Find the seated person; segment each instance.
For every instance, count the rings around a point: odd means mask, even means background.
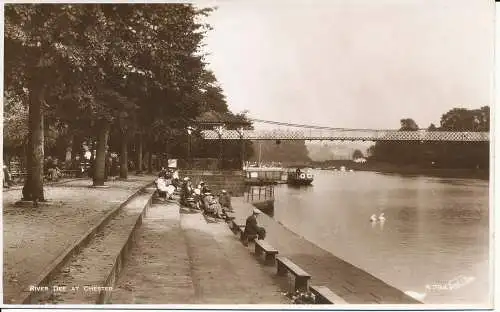
[[[170,176],[169,176],[167,173],[164,177],[165,180],[167,185],[168,186],[172,184],[172,180]]]
[[[209,186],[206,186],[205,182],[201,181],[200,182],[198,188],[200,188],[202,194],[204,194],[210,192],[210,191],[208,187]]]
[[[186,204],[186,202],[187,198],[191,197],[193,192],[193,188],[189,177],[185,177],[183,180],[184,183],[182,184],[181,189],[181,202],[182,204]]]
[[[49,162],[48,166],[48,170],[49,180],[52,181],[58,181],[61,174],[61,171],[58,166],[56,161],[52,161],[54,162]]]
[[[161,176],[155,181],[159,197],[162,198],[166,198],[168,189],[167,186],[166,181],[163,176]]]
[[[164,177],[166,173],[166,169],[163,167],[162,167],[158,174],[158,177]]]
[[[262,227],[258,226],[257,220],[257,216],[262,212],[260,210],[255,208],[253,211],[252,215],[249,216],[246,221],[245,229],[243,235],[243,241],[246,246],[248,243],[248,236],[253,235],[257,235],[259,240],[264,239],[265,239],[266,233],[265,229]]]
[[[232,208],[231,201],[231,197],[227,192],[226,190],[222,190],[220,195],[219,196],[219,202],[223,209],[230,212],[234,212],[234,210]]]
[[[168,198],[169,199],[173,199],[173,196],[175,191],[175,187],[171,184],[167,184],[166,190],[166,194]]]
[[[208,192],[203,193],[200,189],[202,199],[203,209],[207,211],[209,210],[210,206],[210,200],[211,194],[209,189]]]
[[[213,214],[215,217],[219,218],[223,218],[223,213],[222,208],[214,196],[210,193],[206,193],[204,200],[205,212]]]
[[[179,174],[177,170],[173,170],[172,168],[171,172],[172,170],[172,183],[176,188],[180,187],[180,183]]]

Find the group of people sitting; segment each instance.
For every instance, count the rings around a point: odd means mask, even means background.
[[[159,197],[165,199],[173,199],[174,193],[178,186],[179,182],[178,172],[171,169],[162,168],[158,175],[157,181],[155,181]]]
[[[180,182],[178,172],[171,169],[167,170],[162,168],[156,181],[156,184],[159,197],[172,199],[176,189],[180,188],[180,201],[181,205],[196,209],[200,209],[206,214],[211,215],[216,218],[224,219],[228,218],[227,212],[234,212],[231,203],[231,197],[226,190],[222,190],[217,198],[203,180],[195,188],[190,178],[186,177]],[[252,214],[246,220],[244,235],[244,243],[247,243],[247,237],[255,236],[259,239],[264,239],[266,235],[265,229],[257,224],[257,217],[260,213],[260,209],[254,209]]]
[[[181,182],[179,178],[178,172],[171,169],[162,168],[155,182],[159,197],[163,199],[173,199],[173,196],[176,190],[180,188],[180,203],[185,206],[202,210],[206,213],[218,218],[227,218],[226,212],[232,212],[231,197],[226,190],[222,190],[218,197],[215,196],[204,182],[200,181],[196,188],[194,187],[190,178],[186,176]]]
[[[215,196],[205,182],[200,181],[197,187],[193,187],[192,180],[188,177],[184,177],[181,193],[181,204],[182,204],[191,208],[203,210],[205,214],[211,215],[217,218],[223,219],[227,218],[227,212],[232,212],[231,198],[226,190],[222,190],[218,197]]]

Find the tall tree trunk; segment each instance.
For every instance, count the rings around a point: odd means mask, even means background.
[[[44,166],[44,129],[43,114],[44,90],[37,87],[30,89],[29,110],[29,118],[28,122],[29,130],[28,138],[27,169],[27,175],[22,192],[23,196],[23,200],[45,201],[43,189]]]
[[[151,150],[148,153],[148,172],[150,175],[153,171],[153,166],[152,161],[153,163],[153,157],[152,159],[153,154]]]
[[[73,150],[73,141],[75,140],[75,136],[72,136],[70,140],[67,143],[65,157],[65,165],[66,169],[70,169],[71,167],[74,153]]]
[[[122,136],[121,146],[120,161],[120,178],[123,179],[127,179],[128,177],[128,133],[125,131]]]
[[[93,186],[103,186],[105,181],[105,171],[106,151],[107,141],[108,141],[110,125],[109,122],[103,120],[100,126],[95,161],[94,159],[94,163]]]
[[[28,163],[28,158],[29,148],[30,142],[29,135],[28,135],[25,140],[23,151],[24,152],[22,156],[22,163],[20,168],[19,169],[24,172],[25,170],[27,173]]]
[[[142,174],[143,162],[143,142],[142,137],[143,139],[142,133],[139,133],[137,139],[138,137],[137,147],[138,145],[137,154],[137,168],[136,173],[138,174]]]
[[[90,137],[90,145],[91,159],[90,157],[91,162],[94,162],[96,157],[96,150],[95,139],[94,137]]]

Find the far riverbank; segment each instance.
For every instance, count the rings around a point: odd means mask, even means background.
[[[421,168],[417,166],[401,166],[390,164],[354,164],[357,166],[351,166],[352,170],[365,171],[371,171],[390,174],[397,174],[411,176],[428,176],[446,178],[465,178],[476,179],[489,180],[489,171],[482,169],[456,169],[434,168]]]
[[[458,169],[436,168],[424,168],[414,165],[398,165],[387,163],[370,162],[364,163],[355,163],[351,161],[333,161],[328,162],[328,166],[334,166],[337,168],[344,166],[348,169],[352,169],[356,171],[366,171],[383,173],[388,174],[397,174],[407,176],[426,176],[446,178],[459,178],[474,179],[489,180],[489,171],[484,169]]]

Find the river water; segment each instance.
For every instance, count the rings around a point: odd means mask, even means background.
[[[489,243],[489,198],[488,181],[469,179],[455,179],[427,177],[407,177],[369,172],[337,172],[316,170],[313,186],[300,188],[283,185],[276,187],[274,218],[288,228],[322,248],[381,279],[399,289],[418,293],[424,303],[437,304],[490,304]],[[370,223],[370,215],[384,213],[386,222]]]

